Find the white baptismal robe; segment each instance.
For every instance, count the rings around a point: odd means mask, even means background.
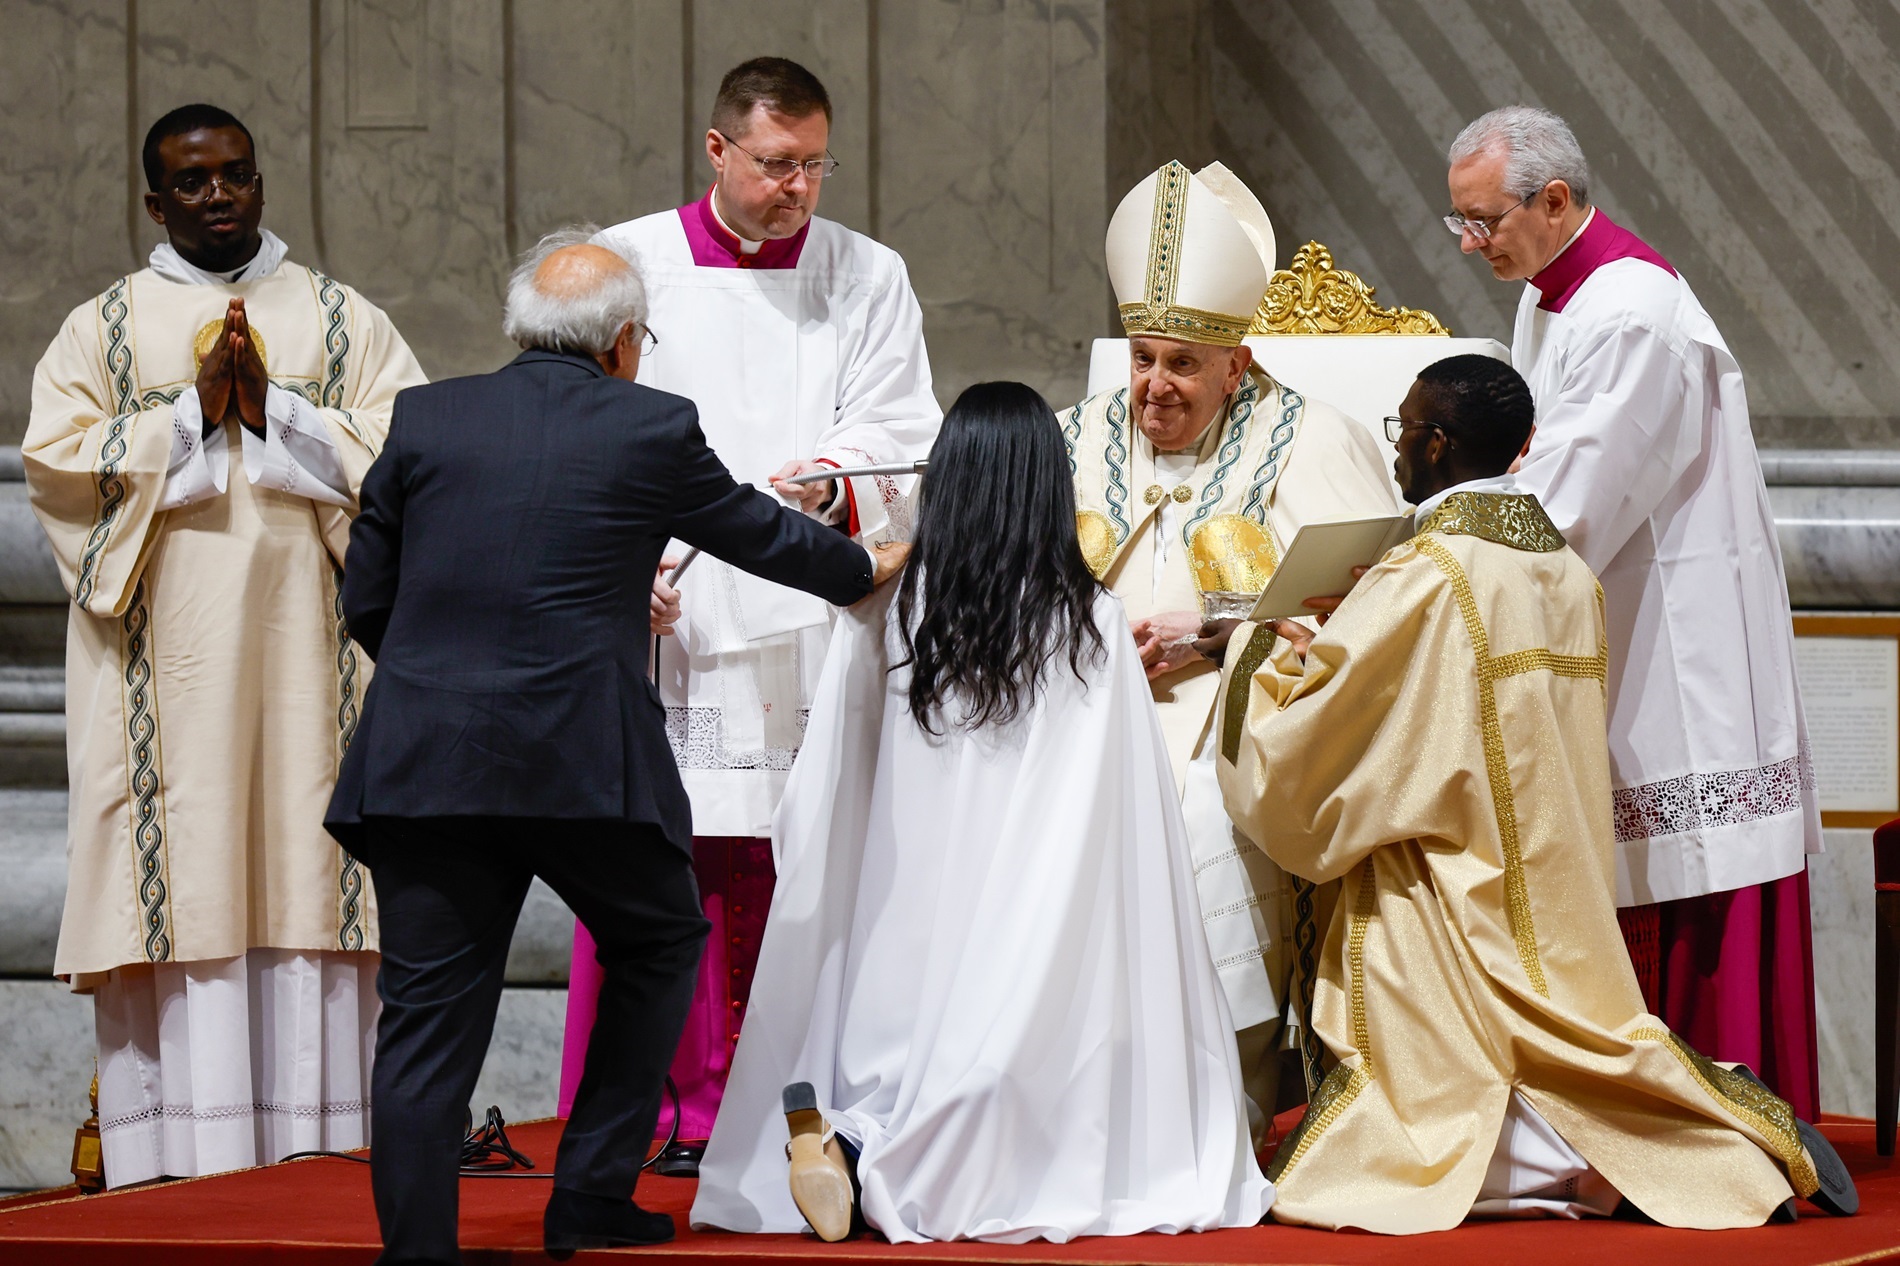
[[[1594,266],[1554,312],[1539,307],[1544,292],[1527,284],[1517,313],[1512,357],[1536,398],[1537,430],[1518,477],[1603,585],[1610,643],[1609,736],[1618,855],[1617,903],[1626,907],[1767,883],[1801,871],[1807,853],[1821,851],[1819,811],[1795,671],[1789,602],[1774,522],[1749,424],[1741,370],[1685,280],[1646,258],[1619,257]],[[1624,233],[1597,211],[1566,251],[1592,247],[1592,233]],[[1562,254],[1545,273],[1566,267]]]
[[[907,712],[907,672],[886,673],[894,655],[887,594],[842,614],[816,697],[809,732],[774,825],[779,875],[747,1017],[691,1214],[694,1226],[793,1233],[805,1225],[789,1195],[780,1091],[789,1081],[811,1081],[830,1123],[859,1145],[865,1219],[894,1242],[962,1238],[1008,1242],[1255,1224],[1273,1198],[1252,1154],[1230,1018],[1206,948],[1173,771],[1119,601],[1104,593],[1093,610],[1108,650],[1080,682],[1059,659],[1033,709],[1011,725],[927,736]]]
[[[601,236],[638,252],[659,345],[640,364],[640,383],[687,397],[696,404],[707,441],[740,482],[768,486],[769,477],[793,459],[817,458],[841,467],[914,460],[926,456],[942,418],[932,391],[919,307],[900,256],[868,237],[814,216],[792,267],[713,267],[696,261],[687,226],[705,202],[620,224]],[[672,744],[692,806],[695,835],[764,837],[799,743],[807,704],[829,639],[830,607],[810,595],[762,581],[710,557],[697,560],[681,583],[682,616],[675,637],[660,642],[657,674]],[[908,538],[908,493],[914,480],[907,476],[852,480],[853,505],[863,539]]]

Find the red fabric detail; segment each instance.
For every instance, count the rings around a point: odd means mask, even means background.
[[[1646,1010],[1657,1015],[1659,1007],[1661,973],[1660,910],[1656,904],[1619,909],[1616,914]]]
[[[709,188],[707,195],[697,202],[677,208],[695,264],[703,267],[757,269],[796,269],[809,231],[809,220],[790,238],[765,240],[758,251],[749,255],[742,250],[740,240],[720,223],[711,206],[712,192]]]
[[[1410,1266],[1468,1266],[1472,1263],[1670,1261],[1686,1266],[1790,1266],[1794,1263],[1888,1259],[1900,1237],[1900,1167],[1875,1154],[1871,1121],[1830,1119],[1820,1126],[1839,1151],[1861,1194],[1861,1212],[1853,1218],[1829,1218],[1802,1204],[1798,1223],[1722,1232],[1685,1231],[1625,1222],[1538,1220],[1475,1223],[1407,1240],[1273,1224],[1192,1234],[1086,1238],[1069,1243],[893,1245],[872,1234],[838,1247],[804,1234],[770,1235],[691,1230],[687,1220],[697,1183],[642,1174],[636,1195],[640,1205],[675,1217],[678,1240],[617,1259],[659,1266],[784,1266],[792,1262],[915,1263],[946,1260],[974,1264],[1230,1266],[1325,1262],[1341,1266],[1367,1266],[1399,1260]],[[75,1196],[70,1189],[29,1195],[0,1207],[0,1260],[12,1266],[355,1266],[371,1261],[380,1245],[367,1165],[317,1159],[117,1192],[108,1198]],[[460,1243],[467,1260],[509,1266],[547,1262],[541,1246],[548,1182],[470,1179],[461,1184]],[[509,1139],[546,1174],[557,1152],[562,1121],[509,1122]],[[1284,1113],[1277,1121],[1287,1131],[1298,1117]]]
[[[1581,234],[1544,269],[1529,280],[1543,293],[1537,307],[1552,312],[1560,312],[1582,284],[1601,266],[1618,259],[1633,258],[1644,260],[1676,276],[1676,270],[1656,251],[1631,232],[1614,223],[1599,206]]]
[[[1900,891],[1900,882],[1882,882],[1876,881],[1874,886],[1876,891]]]
[[[1661,962],[1660,1003],[1653,1011],[1695,1050],[1717,1061],[1745,1063],[1803,1119],[1813,1121],[1819,1111],[1818,1063],[1808,882],[1805,871],[1767,884],[1658,904]]]
[[[694,867],[703,909],[712,926],[701,962],[692,1007],[670,1070],[681,1099],[681,1140],[707,1139],[721,1100],[756,967],[775,880],[769,840],[746,837],[694,837]],[[591,938],[577,922],[571,970],[558,1113],[568,1116],[584,1063],[602,977]],[[663,1104],[655,1136],[665,1138],[672,1126],[671,1103]]]
[[[1873,836],[1873,847],[1876,888],[1900,884],[1900,819],[1895,819],[1875,829]]]
[[[847,502],[846,532],[855,538],[861,530],[854,490],[849,480],[843,480],[842,484],[843,492]],[[840,469],[840,464],[828,458],[818,458],[818,464],[834,469]]]

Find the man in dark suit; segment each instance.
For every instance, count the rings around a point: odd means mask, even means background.
[[[342,601],[349,629],[377,665],[325,824],[372,872],[382,931],[381,1014],[373,1079],[372,1183],[385,1246],[381,1262],[456,1262],[457,1172],[464,1117],[494,1024],[509,942],[532,875],[542,876],[594,933],[606,980],[584,1072],[557,1158],[543,1232],[549,1253],[671,1239],[672,1220],[631,1203],[707,932],[691,873],[689,810],[646,669],[648,633],[677,615],[654,578],[668,537],[677,537],[765,578],[848,605],[902,565],[902,545],[879,554],[735,481],[705,443],[691,402],[634,384],[648,309],[635,262],[573,230],[543,240],[511,278],[505,328],[527,350],[501,371],[409,389],[397,397],[387,445],[365,479],[347,556]]]

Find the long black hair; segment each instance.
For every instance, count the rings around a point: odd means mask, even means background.
[[[1076,676],[1105,649],[1091,612],[1101,586],[1084,562],[1077,534],[1074,489],[1061,434],[1051,407],[1035,390],[1018,382],[989,382],[965,389],[946,416],[923,479],[912,554],[897,597],[899,634],[911,673],[908,704],[913,717],[926,732],[938,733],[935,721],[954,697],[958,724],[968,728],[1007,723],[1033,704],[1052,662],[1063,655]]]

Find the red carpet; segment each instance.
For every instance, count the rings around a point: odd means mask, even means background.
[[[1862,1214],[1833,1220],[1804,1205],[1799,1223],[1730,1232],[1693,1232],[1606,1222],[1474,1224],[1441,1234],[1399,1239],[1268,1226],[1198,1235],[1095,1238],[1068,1244],[892,1246],[872,1238],[831,1246],[807,1237],[695,1234],[683,1228],[694,1184],[682,1180],[642,1179],[640,1202],[678,1216],[683,1234],[671,1245],[613,1252],[658,1263],[760,1262],[799,1258],[1007,1263],[1198,1263],[1261,1266],[1403,1262],[1410,1266],[1492,1266],[1512,1262],[1685,1266],[1703,1262],[1739,1266],[1840,1266],[1900,1258],[1900,1169],[1874,1154],[1871,1122],[1834,1118],[1823,1123],[1861,1186]],[[366,1166],[317,1158],[268,1168],[89,1197],[61,1190],[0,1203],[0,1264],[75,1266],[223,1266],[266,1262],[297,1266],[365,1266],[376,1256],[377,1237]],[[549,1187],[545,1179],[467,1179],[463,1181],[461,1235],[468,1266],[521,1266],[548,1261],[540,1251],[540,1214]],[[551,1162],[560,1122],[520,1124],[510,1134],[517,1147],[544,1166]],[[607,1253],[583,1253],[575,1262],[610,1260]]]

